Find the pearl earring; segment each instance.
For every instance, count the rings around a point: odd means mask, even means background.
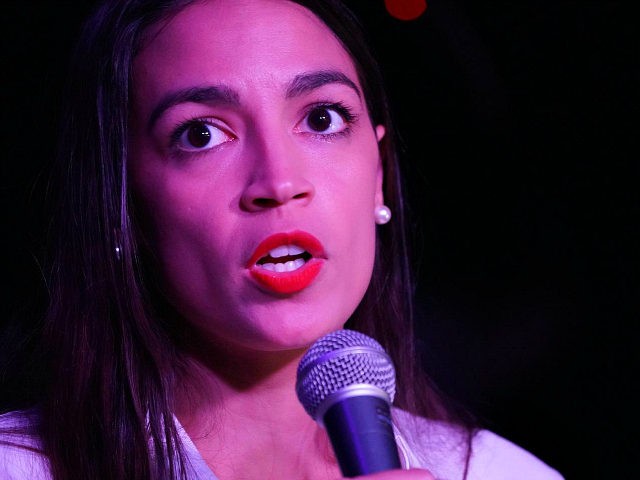
[[[388,223],[391,218],[391,210],[385,205],[380,205],[375,207],[374,212],[374,216],[376,224],[381,225]]]

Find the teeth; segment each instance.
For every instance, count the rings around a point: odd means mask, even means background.
[[[305,251],[304,249],[295,245],[290,245],[288,246],[289,254],[292,255],[298,255],[304,253]]]
[[[289,255],[295,255],[302,254],[305,250],[295,245],[284,245],[277,247],[270,251],[269,254],[272,258],[278,258],[283,257]]]
[[[287,245],[284,245],[277,247],[270,251],[269,254],[272,258],[278,258],[289,255],[288,254],[288,247]]]
[[[304,259],[299,258],[294,260],[283,263],[266,263],[261,265],[261,267],[267,270],[277,272],[288,272],[296,270],[303,266],[305,263]]]

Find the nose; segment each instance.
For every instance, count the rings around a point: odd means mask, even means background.
[[[305,171],[306,163],[300,154],[295,153],[295,148],[291,147],[275,148],[268,148],[260,149],[260,154],[256,157],[255,166],[241,197],[242,208],[251,212],[255,212],[278,207],[293,203],[300,206],[305,206],[312,200],[315,194],[315,186],[306,178]]]

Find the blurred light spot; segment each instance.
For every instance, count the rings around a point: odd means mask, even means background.
[[[427,9],[427,5],[425,0],[385,0],[385,5],[388,12],[394,17],[400,20],[413,20],[419,17]]]

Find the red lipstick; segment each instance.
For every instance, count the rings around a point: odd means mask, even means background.
[[[306,288],[313,282],[320,271],[326,257],[323,247],[319,240],[309,233],[301,231],[293,231],[286,233],[279,233],[269,236],[259,244],[247,263],[247,267],[252,278],[264,288],[278,294],[291,294],[296,293]],[[275,257],[270,256],[275,250],[287,247],[293,253],[288,254],[281,252]]]

